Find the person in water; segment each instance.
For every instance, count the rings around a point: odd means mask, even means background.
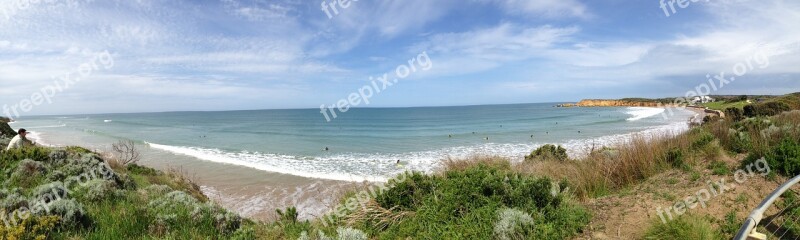
[[[13,138],[12,139],[6,149],[7,150],[16,149],[33,146],[36,144],[26,138],[27,134],[27,133],[26,129],[19,129],[18,131],[18,135]]]

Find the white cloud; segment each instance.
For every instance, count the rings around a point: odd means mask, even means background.
[[[553,18],[574,17],[585,18],[590,16],[587,6],[577,0],[491,0],[495,3],[501,6],[506,11],[513,14],[523,15],[535,17]]]

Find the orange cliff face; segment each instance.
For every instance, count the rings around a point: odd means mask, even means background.
[[[634,101],[626,100],[612,100],[590,99],[582,100],[575,106],[584,107],[669,107],[674,105],[672,104],[665,104],[657,102]]]

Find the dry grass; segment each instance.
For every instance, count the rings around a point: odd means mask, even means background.
[[[500,157],[494,156],[473,156],[466,159],[458,159],[448,158],[444,160],[443,169],[439,172],[454,171],[462,171],[480,164],[484,164],[490,166],[500,166],[507,169],[511,169],[511,164],[508,159]]]
[[[115,157],[114,154],[108,153],[101,153],[102,157],[109,166],[110,167],[116,172],[121,173],[126,173],[127,171],[125,164],[124,164]]]
[[[349,227],[361,223],[369,223],[374,224],[375,228],[383,231],[391,225],[397,225],[404,219],[414,216],[414,213],[409,211],[398,211],[397,206],[390,209],[386,209],[380,206],[380,204],[373,200],[365,203],[365,207],[359,208],[345,217],[345,222]]]
[[[208,198],[202,192],[198,184],[196,184],[196,175],[191,175],[181,167],[176,168],[171,166],[165,175],[147,176],[148,183],[156,184],[167,185],[177,190],[183,190],[199,200],[203,202],[207,202]]]
[[[557,180],[564,179],[568,180],[578,197],[584,199],[591,197],[604,195],[614,190],[618,190],[646,179],[678,164],[692,164],[692,158],[684,158],[682,163],[669,162],[666,154],[673,149],[688,149],[694,139],[691,132],[675,136],[669,135],[651,137],[637,136],[628,142],[616,147],[614,154],[590,154],[579,160],[563,162],[549,161],[530,161],[524,162],[514,167],[517,172],[528,174],[543,175]]]

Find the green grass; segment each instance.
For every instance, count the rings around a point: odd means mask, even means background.
[[[728,102],[724,101],[718,101],[716,102],[702,104],[699,105],[710,109],[723,111],[728,108],[732,108],[730,107],[742,109],[748,104],[750,104],[745,101]]]
[[[667,240],[682,239],[705,240],[711,240],[724,239],[719,231],[711,224],[709,220],[699,217],[691,215],[685,215],[662,224],[661,220],[655,220],[645,234],[644,239],[651,240]]]
[[[730,175],[732,172],[725,162],[717,161],[716,161],[709,164],[708,169],[712,170],[712,174],[720,176]]]

